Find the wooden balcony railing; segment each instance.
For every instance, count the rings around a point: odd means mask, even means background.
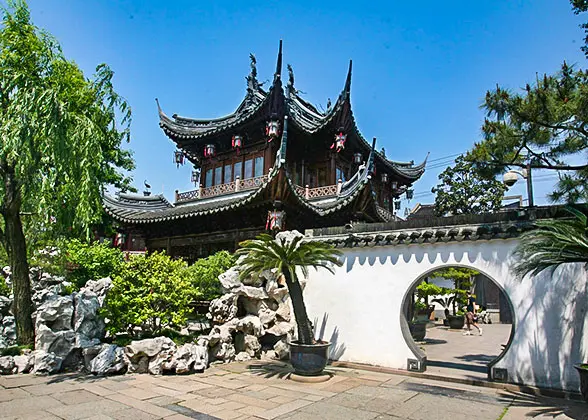
[[[259,177],[246,179],[242,180],[238,178],[234,181],[226,184],[220,184],[205,188],[202,187],[199,189],[183,192],[175,191],[175,202],[178,203],[185,202],[233,193],[257,188],[267,181],[269,175],[264,175]]]

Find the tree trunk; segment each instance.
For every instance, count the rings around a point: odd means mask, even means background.
[[[8,173],[5,179],[5,205],[3,211],[3,215],[5,223],[5,244],[11,270],[11,276],[14,298],[13,309],[15,317],[17,337],[18,343],[22,345],[34,345],[34,329],[32,320],[33,306],[31,298],[31,294],[26,244],[20,213],[21,201],[14,174]]]
[[[300,283],[296,278],[292,279],[288,270],[284,270],[284,275],[290,296],[297,325],[299,342],[306,345],[313,344],[313,334],[311,325],[309,320],[304,302],[302,289]]]

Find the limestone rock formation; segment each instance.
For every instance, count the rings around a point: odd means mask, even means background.
[[[213,322],[209,335],[199,337],[198,343],[209,348],[210,362],[229,362],[235,360],[241,361],[259,357],[264,353],[276,358],[287,358],[288,350],[287,341],[294,333],[295,325],[287,289],[282,278],[278,277],[276,270],[267,270],[257,275],[253,275],[241,281],[239,277],[239,259],[235,266],[218,276],[225,294],[212,302],[207,317]],[[296,235],[289,234],[285,240],[292,240]]]

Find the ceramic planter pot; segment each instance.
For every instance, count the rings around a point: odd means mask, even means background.
[[[422,322],[416,321],[417,322],[413,322],[409,323],[409,328],[412,338],[416,341],[423,341],[426,335],[426,329],[427,321]]]
[[[310,345],[299,344],[296,340],[290,343],[290,361],[296,374],[306,376],[313,376],[320,375],[326,366],[328,361],[329,350],[330,342],[321,342]]]
[[[465,320],[464,316],[451,316],[451,314],[448,318],[448,322],[450,330],[451,329],[459,329],[463,328],[465,321]]]
[[[583,397],[586,402],[588,402],[588,364],[583,364],[579,365],[575,365],[574,367],[578,372],[580,376],[580,390]]]

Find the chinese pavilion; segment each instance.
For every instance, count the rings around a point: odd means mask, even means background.
[[[239,242],[267,230],[315,228],[342,225],[355,221],[384,222],[393,220],[396,200],[405,193],[410,197],[410,186],[424,174],[425,163],[391,161],[375,149],[375,138],[369,144],[356,127],[350,100],[352,65],[350,61],[345,85],[336,102],[323,111],[304,100],[295,87],[292,69],[288,64],[289,77],[285,89],[282,82],[282,44],[281,40],[272,85],[265,89],[258,80],[255,57],[251,54],[251,71],[247,78],[247,88],[245,97],[234,113],[217,119],[196,119],[165,115],[157,101],[160,128],[176,144],[175,161],[178,165],[189,162],[194,165],[192,180],[198,188],[185,192],[176,191],[173,204],[160,195],[118,194],[104,197],[104,208],[119,223],[124,232],[124,248],[132,249],[166,250],[170,255],[183,257],[190,261],[222,249],[234,250]]]

